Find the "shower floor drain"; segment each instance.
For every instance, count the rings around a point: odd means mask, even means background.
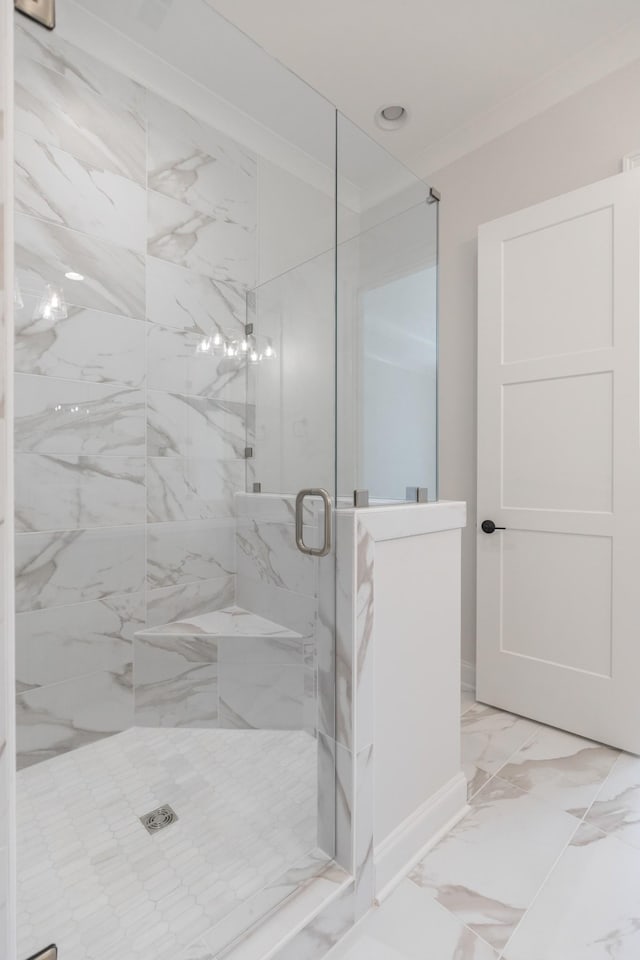
[[[150,834],[156,833],[177,821],[179,817],[169,805],[164,805],[139,818],[140,820]]]

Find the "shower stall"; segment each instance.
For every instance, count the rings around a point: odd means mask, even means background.
[[[354,876],[353,805],[339,767],[355,771],[356,753],[345,719],[352,707],[353,678],[338,649],[340,514],[358,502],[378,505],[437,499],[437,195],[305,84],[217,14],[208,0],[59,0],[54,32],[15,14],[14,187],[15,241],[15,729],[17,760],[17,958],[24,960],[56,942],[61,960],[191,960],[227,956],[250,935],[265,938],[264,955],[275,956],[278,939],[349,889]]]

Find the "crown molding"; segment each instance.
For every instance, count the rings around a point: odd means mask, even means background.
[[[431,175],[466,155],[587,87],[640,58],[640,18],[635,18],[624,27],[588,48],[536,81],[424,149],[407,158],[404,162],[419,176],[428,180]]]

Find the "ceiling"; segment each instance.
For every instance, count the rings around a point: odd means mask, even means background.
[[[640,56],[640,8],[636,0],[378,0],[200,0],[223,15],[311,85],[421,176],[426,176],[460,156]],[[405,105],[410,119],[400,130],[381,131],[373,121],[377,108],[393,103]]]

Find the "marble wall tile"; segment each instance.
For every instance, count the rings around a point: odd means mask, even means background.
[[[63,39],[59,31],[43,31],[41,27],[29,19],[15,19],[15,50],[17,59],[26,58],[39,63],[45,67],[82,84],[93,94],[105,97],[116,105],[122,105],[143,120],[146,115],[146,91],[137,83],[98,60],[89,53]]]
[[[199,274],[165,260],[146,256],[147,320],[176,330],[189,331],[209,335],[218,332],[231,334],[241,332],[246,322],[246,308],[245,287],[236,279],[217,279]]]
[[[336,583],[336,556],[334,552],[318,561],[317,614],[314,652],[317,691],[316,700],[317,728],[322,730],[329,737],[336,740],[337,710],[336,667],[337,660],[336,621],[337,606]]]
[[[254,229],[257,217],[257,156],[218,131],[202,123],[186,112],[151,94],[148,99],[149,131],[148,144],[149,188],[187,204],[195,209],[217,218],[224,217]]]
[[[373,636],[374,596],[374,581],[373,572],[375,549],[375,542],[363,524],[359,522],[357,530],[356,618],[355,655],[355,750],[358,755],[373,742],[374,732]]]
[[[224,461],[209,459],[166,457],[148,458],[147,469],[147,517],[149,522],[157,522],[222,518],[233,516],[234,492],[244,484],[245,460]]]
[[[192,331],[180,331],[150,323],[148,331],[147,353],[149,389],[185,395],[219,398],[244,404],[246,395],[247,362],[245,357],[225,357],[209,352],[206,340],[201,333]]]
[[[147,253],[151,256],[177,264],[216,280],[233,281],[247,288],[255,286],[255,250],[256,246],[255,229],[248,227],[237,221],[228,220],[225,213],[219,218],[200,212],[184,203],[151,190],[148,193],[148,236]]]
[[[259,521],[277,522],[295,524],[295,496],[264,493],[256,494],[242,491],[237,493],[235,499],[235,514],[240,518],[248,518]],[[305,525],[317,524],[317,513],[315,508],[316,498],[306,497],[302,507]]]
[[[353,514],[337,511],[335,515],[336,549],[336,575],[335,588],[336,592],[335,653],[335,721],[330,714],[326,717],[322,711],[322,700],[320,706],[320,719],[321,729],[331,729],[331,725],[335,722],[335,740],[350,751],[354,743],[354,657],[356,622],[356,560],[357,556],[356,535],[356,522]],[[328,660],[324,671],[326,684],[330,685],[332,677],[332,663]]]
[[[211,580],[219,577],[232,576],[235,571],[235,524],[230,521],[192,521],[171,523],[151,524],[147,525],[147,582],[152,589],[201,580]]]
[[[16,615],[16,676],[18,693],[85,675],[105,671],[121,674],[133,661],[133,640],[135,632],[144,627],[144,594],[140,593],[85,603],[33,611]]]
[[[17,453],[15,457],[16,494],[15,498],[16,530],[20,532],[76,529],[115,525],[144,523],[146,514],[145,479],[145,462],[143,458],[99,457],[27,454]]]
[[[65,151],[38,141],[24,134],[17,134],[15,142],[15,175],[16,209],[19,213],[26,214],[97,237],[105,241],[143,253],[146,245],[146,193],[143,185],[74,157]]]
[[[295,540],[295,528],[292,524],[266,523],[245,519],[239,519],[237,525],[237,571],[239,575],[250,580],[258,580],[278,588],[314,598],[317,588],[317,559],[303,554],[298,550]]]
[[[251,579],[238,575],[236,586],[238,605],[276,622],[306,637],[313,637],[315,633],[316,609],[316,601],[314,597],[303,596],[262,581]]]
[[[148,418],[147,451],[149,456],[170,456],[198,458],[205,452],[208,458],[239,459],[244,456],[245,442],[245,405],[237,402],[148,391]]]
[[[135,639],[135,723],[144,726],[195,727],[216,727],[218,723],[218,687],[217,642],[201,637]]]
[[[257,637],[239,636],[225,637],[220,638],[218,657],[220,663],[239,664],[287,664],[303,667],[303,638],[293,637],[275,637],[263,636]]]
[[[101,672],[36,689],[19,695],[17,699],[18,767],[22,768],[128,728],[133,722],[133,694],[131,669],[127,668],[120,673]]]
[[[336,764],[336,752],[337,746],[334,741],[319,732],[316,739],[317,745],[318,782],[317,795],[317,845],[324,854],[331,858],[336,857],[341,866],[345,865],[337,858],[336,815],[336,809],[338,800],[337,789]]]
[[[23,292],[24,307],[16,311],[16,341],[15,354],[16,372],[75,380],[84,380],[101,383],[113,382],[132,387],[141,387],[145,378],[145,322],[70,305],[67,319],[32,319],[40,296]],[[68,285],[67,294],[73,298],[73,285]]]
[[[47,284],[62,285],[68,300],[72,289],[75,305],[139,319],[145,318],[144,257],[133,251],[52,223],[19,214],[15,222],[16,252],[16,273],[23,291],[40,294]],[[64,275],[69,271],[79,272],[85,279],[81,282],[68,281]]]
[[[69,72],[61,73],[23,55],[16,76],[15,99],[15,116],[16,130],[29,135],[44,143],[58,147],[95,166],[143,183],[146,177],[145,148],[146,132],[144,123],[136,106],[114,101],[93,91],[83,78]]]
[[[357,771],[353,754],[341,744],[335,743],[335,758],[336,762],[334,774],[335,782],[335,859],[349,873],[355,875],[356,869],[355,859],[354,808]]]
[[[154,626],[175,621],[191,615],[196,615],[232,605],[235,599],[235,590],[234,577],[230,576],[151,590],[147,591],[147,626]]]
[[[373,806],[374,792],[374,749],[372,743],[358,753],[355,760],[355,796],[353,810],[352,828],[354,832],[355,879],[354,919],[356,923],[368,912],[373,904],[375,896],[374,831],[374,810]]]
[[[304,689],[303,668],[299,666],[262,664],[240,664],[220,663],[219,668],[220,716],[220,726],[225,728],[286,729],[301,729],[303,725],[303,703]]]
[[[144,584],[145,534],[143,525],[79,531],[19,534],[16,538],[16,610],[23,612],[99,599],[115,595],[141,592]]]
[[[124,456],[145,456],[145,396],[143,391],[120,386],[71,381],[17,374],[15,380],[15,435],[16,449],[21,452],[40,453]]]

